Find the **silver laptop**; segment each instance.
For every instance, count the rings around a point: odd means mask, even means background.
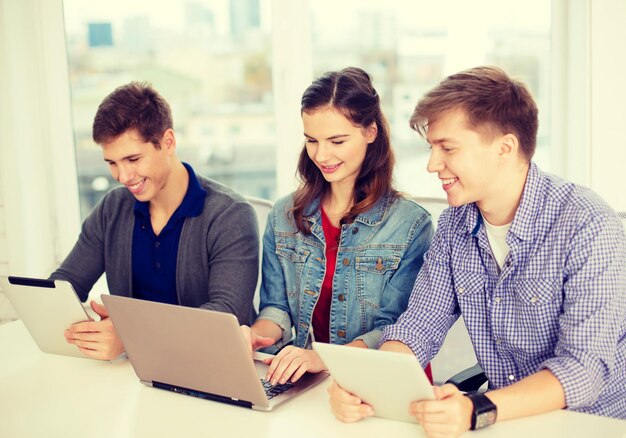
[[[64,336],[64,332],[72,323],[91,320],[69,282],[60,280],[49,280],[9,276],[0,276],[0,288],[6,295],[39,348],[42,352],[86,358],[75,345],[67,343]]]
[[[409,422],[417,422],[416,418],[409,414],[409,406],[411,402],[419,400],[434,399],[434,391],[421,365],[413,354],[402,353],[335,345],[313,342],[313,349],[317,352],[332,376],[340,386],[370,405],[374,410],[374,415],[379,417]]]
[[[294,384],[272,386],[263,380],[268,366],[260,361],[252,359],[236,317],[232,314],[102,294],[103,302],[107,309],[137,376],[146,385],[192,396],[236,405],[262,411],[269,411],[279,404],[320,382],[327,377],[328,373],[305,374]]]

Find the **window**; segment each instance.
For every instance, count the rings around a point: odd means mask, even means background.
[[[444,197],[441,187],[436,177],[425,172],[429,153],[426,142],[408,127],[408,121],[419,98],[447,75],[478,65],[493,64],[502,67],[511,75],[527,83],[540,108],[540,124],[536,160],[544,170],[550,170],[550,132],[549,128],[550,90],[551,4],[542,0],[535,0],[524,2],[503,2],[496,0],[480,0],[476,1],[452,0],[441,2],[406,0],[381,1],[373,0],[317,0],[311,3],[313,64],[316,77],[326,71],[340,69],[349,65],[360,66],[373,77],[375,86],[382,99],[383,111],[390,125],[393,144],[398,162],[395,173],[398,188],[413,195]]]
[[[271,82],[269,2],[256,0],[192,0],[162,3],[155,7],[153,2],[145,0],[135,1],[113,0],[100,4],[86,4],[81,0],[64,0],[65,24],[69,58],[73,116],[82,217],[86,216],[100,198],[115,184],[102,160],[101,150],[91,140],[91,127],[97,107],[104,97],[117,87],[134,80],[151,82],[172,107],[179,157],[193,165],[197,172],[221,181],[243,194],[273,199],[275,193],[274,134],[274,117]]]
[[[502,2],[495,0],[428,2],[424,0],[325,0],[299,1],[299,8],[288,9],[280,0],[189,0],[164,3],[155,8],[153,2],[112,0],[105,4],[86,4],[80,0],[64,0],[65,18],[71,80],[73,114],[82,214],[86,215],[114,182],[103,164],[99,148],[91,141],[91,126],[98,103],[116,87],[132,80],[150,81],[172,105],[180,158],[191,163],[200,173],[223,182],[243,194],[272,199],[290,189],[277,186],[276,167],[292,176],[297,163],[276,150],[276,121],[272,83],[272,70],[284,68],[271,62],[312,64],[311,80],[326,71],[353,65],[368,70],[382,99],[383,110],[389,122],[398,161],[395,176],[398,189],[419,196],[444,196],[436,177],[425,172],[429,148],[407,124],[418,98],[448,74],[479,64],[496,64],[527,83],[540,106],[540,126],[536,159],[544,170],[551,170],[550,137],[551,3],[540,0],[521,2]],[[272,57],[272,6],[287,15],[284,20],[307,20],[307,26],[294,26],[287,32],[311,32],[311,47],[296,47],[290,57]],[[288,102],[298,103],[303,90],[291,90]],[[300,148],[301,138],[293,138],[293,149]]]

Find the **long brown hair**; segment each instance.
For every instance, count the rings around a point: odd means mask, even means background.
[[[380,199],[387,194],[394,196],[399,195],[392,186],[392,174],[395,162],[394,152],[391,148],[388,124],[381,110],[379,97],[372,84],[370,76],[361,68],[349,67],[340,71],[328,72],[317,79],[305,90],[301,100],[301,113],[311,113],[320,108],[329,107],[337,110],[354,124],[364,128],[375,123],[378,131],[375,140],[367,146],[367,151],[354,187],[353,194],[354,204],[348,213],[341,219],[341,223],[351,223],[357,215],[368,210]],[[309,157],[305,145],[300,154],[297,171],[301,184],[294,196],[294,205],[291,210],[297,228],[305,234],[310,234],[309,224],[304,219],[304,213],[314,200],[323,198],[331,186],[324,178],[321,172]]]

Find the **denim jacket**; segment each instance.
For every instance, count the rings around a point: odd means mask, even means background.
[[[376,348],[384,327],[393,323],[406,308],[413,285],[432,237],[433,227],[429,213],[414,202],[400,197],[394,199],[388,195],[380,199],[372,208],[356,217],[353,223],[342,225],[332,290],[330,317],[330,343],[343,344],[359,339],[366,343],[369,348]],[[260,319],[267,319],[279,325],[283,331],[283,338],[276,344],[278,348],[292,340],[292,326],[295,330],[294,346],[307,348],[311,341],[313,311],[318,299],[325,274],[325,242],[318,199],[305,212],[305,220],[310,221],[311,235],[305,235],[298,230],[289,211],[293,204],[293,195],[278,200],[269,214],[263,242],[262,281],[260,292]]]

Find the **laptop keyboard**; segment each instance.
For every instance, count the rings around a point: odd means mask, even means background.
[[[294,385],[293,383],[289,383],[273,385],[268,381],[264,379],[260,379],[268,399],[271,399],[279,395],[293,387]]]

